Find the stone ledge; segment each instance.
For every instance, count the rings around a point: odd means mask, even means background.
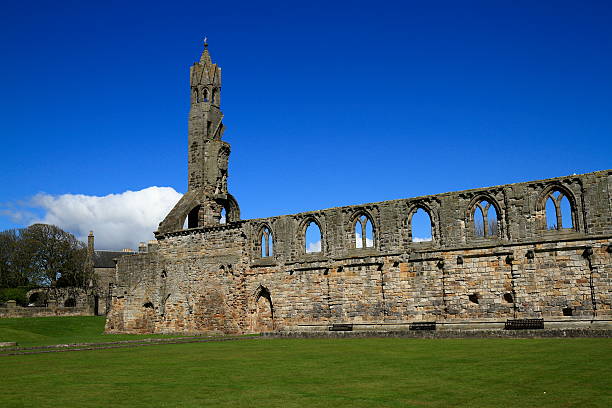
[[[579,337],[600,338],[612,338],[612,329],[544,329],[542,330],[453,330],[419,331],[400,330],[394,331],[348,331],[344,332],[334,331],[295,331],[262,333],[262,337],[277,338],[342,338],[361,337],[365,338],[374,337],[413,338],[427,338],[431,339],[438,338],[575,338]]]

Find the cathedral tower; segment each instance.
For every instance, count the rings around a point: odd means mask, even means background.
[[[188,191],[181,199],[160,225],[158,233],[176,231],[184,227],[191,228],[214,226],[221,223],[237,221],[239,217],[239,210],[236,200],[227,192],[228,162],[231,145],[221,140],[225,129],[222,122],[223,116],[220,105],[221,97],[221,68],[212,62],[206,41],[199,61],[190,66],[190,107],[188,129]]]
[[[227,193],[226,186],[222,185],[227,175],[227,161],[229,154],[229,144],[221,141],[224,130],[222,121],[223,115],[220,108],[221,70],[217,64],[213,64],[205,42],[205,48],[201,56],[200,61],[193,64],[190,69],[190,79],[191,99],[188,130],[189,136],[188,186],[189,190],[202,189],[211,194]]]

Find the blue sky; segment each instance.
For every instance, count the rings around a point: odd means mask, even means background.
[[[296,2],[35,2],[4,4],[0,20],[0,134],[4,155],[0,167],[0,230],[26,225],[34,220],[49,220],[49,212],[61,212],[62,226],[81,236],[87,229],[100,229],[94,215],[74,215],[74,223],[67,223],[72,207],[54,207],[66,193],[85,198],[119,195],[158,186],[184,193],[187,181],[187,117],[189,106],[189,66],[200,57],[203,36],[208,36],[212,57],[223,69],[222,107],[227,129],[224,137],[231,145],[229,189],[239,201],[243,218],[254,218],[595,171],[612,168],[612,4],[608,1],[566,1]],[[142,217],[156,217],[175,197],[172,192],[147,190],[152,194],[140,205],[157,207]],[[108,248],[115,246],[114,237],[102,241]],[[127,207],[122,200],[112,208]]]

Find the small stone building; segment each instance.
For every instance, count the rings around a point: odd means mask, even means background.
[[[612,170],[412,198],[349,206],[259,219],[241,220],[238,202],[227,190],[229,144],[222,140],[224,129],[221,108],[221,69],[212,62],[207,47],[190,70],[191,101],[188,136],[188,190],[156,230],[157,245],[151,245],[148,252],[120,257],[106,325],[107,332],[139,333],[152,332],[203,332],[246,333],[276,330],[326,330],[330,324],[349,323],[362,328],[404,328],[412,322],[434,321],[443,328],[464,327],[497,327],[506,319],[536,317],[559,326],[606,324],[612,316]],[[431,240],[423,240],[413,234],[413,219],[418,212],[426,214],[430,222]],[[319,232],[319,243],[308,247],[305,234],[311,227]]]
[[[128,248],[121,251],[95,250],[94,235],[91,230],[88,237],[87,256],[84,267],[91,274],[92,278],[87,288],[68,287],[54,288],[47,287],[32,289],[26,293],[30,307],[58,307],[52,315],[62,315],[62,309],[69,308],[79,308],[82,314],[105,315],[110,305],[112,287],[116,281],[116,262],[120,257],[136,253]],[[66,314],[74,314],[74,311],[65,310]]]
[[[95,250],[94,234],[91,230],[88,236],[88,254],[86,264],[88,268],[93,268],[93,278],[91,286],[93,288],[91,301],[94,314],[99,315],[106,314],[110,304],[112,289],[117,279],[116,272],[116,264],[119,258],[126,255],[134,254],[135,252],[129,249],[124,249],[121,251]]]

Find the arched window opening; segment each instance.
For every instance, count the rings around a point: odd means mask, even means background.
[[[548,230],[554,230],[558,229],[557,222],[556,209],[554,200],[551,196],[546,201],[546,208],[545,206],[546,214],[546,221]]]
[[[480,237],[493,237],[498,236],[499,230],[498,214],[494,206],[489,202],[485,200],[482,200],[476,204],[473,212],[474,230],[475,236]]]
[[[484,236],[484,215],[480,207],[477,206],[474,211],[474,216],[473,214],[474,222],[475,235],[480,237]]]
[[[200,100],[199,94],[197,88],[193,88],[193,98],[197,104],[198,102],[199,104]]]
[[[374,246],[374,233],[372,223],[370,219],[366,215],[362,215],[357,218],[354,228],[356,248],[368,248]]]
[[[269,228],[265,227],[262,231],[260,239],[261,247],[261,257],[269,257],[273,255],[273,239],[272,234]]]
[[[76,307],[76,300],[73,298],[67,298],[64,303],[64,307]]]
[[[218,91],[215,87],[212,91],[212,103],[214,104],[218,104]]]
[[[560,206],[561,208],[562,223],[561,224],[563,229],[567,228],[571,229],[574,228],[573,222],[572,211],[571,205],[569,199],[565,196],[561,198]]]
[[[412,242],[425,242],[432,241],[432,225],[431,218],[428,212],[422,208],[418,208],[416,212],[413,213],[409,221],[409,224],[411,239]]]
[[[187,228],[197,228],[199,223],[199,214],[200,206],[197,206],[191,210],[188,215],[187,220]]]
[[[316,222],[310,221],[307,226],[305,233],[305,253],[316,253],[321,252],[322,235],[320,228]]]
[[[202,91],[202,98],[204,102],[208,102],[209,93],[207,88],[204,88]]]
[[[572,208],[569,200],[565,194],[558,190],[554,190],[548,194],[545,207],[546,215],[547,229],[552,230],[570,229],[573,228],[573,223]]]
[[[221,223],[219,224],[226,224],[227,222],[227,212],[225,208],[224,207],[221,211],[220,218],[219,222]]]

